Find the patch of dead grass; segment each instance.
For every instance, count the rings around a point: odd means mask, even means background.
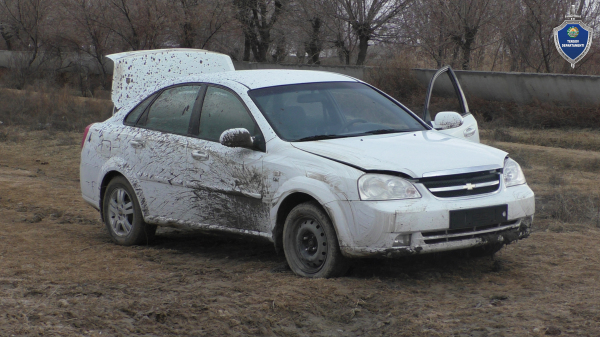
[[[484,125],[480,132],[481,141],[492,142],[496,141],[503,142],[508,142],[558,148],[594,151],[600,151],[600,130],[596,129],[547,129],[543,130],[537,129],[524,129],[509,127],[492,127]]]
[[[600,152],[583,150],[576,150],[561,148],[492,140],[483,137],[484,142],[508,152],[511,157],[521,164],[528,183],[536,195],[536,221],[542,220],[541,228],[545,230],[562,231],[582,230],[586,228],[600,227]],[[519,139],[517,135],[527,133],[523,130],[510,129],[511,140]],[[491,134],[490,130],[483,130],[483,133]],[[543,138],[542,134],[537,136]]]
[[[112,113],[112,101],[106,100],[85,98],[72,96],[68,90],[50,89],[46,91],[26,91],[10,89],[0,89],[0,101],[4,103],[0,105],[0,122],[5,126],[26,126],[32,130],[43,130],[47,129],[64,131],[83,130],[86,125],[109,118]]]
[[[600,151],[577,150],[525,144],[513,142],[490,141],[483,138],[482,142],[494,147],[501,149],[509,153],[509,155],[520,163],[523,167],[529,167],[534,165],[547,167],[549,171],[569,171],[592,172],[600,172]]]

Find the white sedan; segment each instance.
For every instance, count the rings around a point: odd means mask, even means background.
[[[461,103],[461,112],[441,112],[431,122],[427,104],[422,119],[383,92],[357,79],[329,72],[286,70],[235,71],[229,56],[200,50],[173,49],[122,53],[108,56],[115,62],[112,97],[115,105],[114,115],[106,121],[88,126],[82,144],[80,179],[83,198],[100,212],[114,242],[124,245],[145,244],[151,241],[158,225],[239,233],[266,238],[284,252],[290,268],[298,275],[310,277],[332,277],[341,275],[348,269],[348,258],[371,256],[391,257],[463,249],[479,249],[492,254],[506,244],[528,236],[534,213],[534,194],[528,186],[520,166],[503,151],[480,144],[477,126],[454,74],[450,68],[442,68],[432,80],[445,73],[449,75]]]

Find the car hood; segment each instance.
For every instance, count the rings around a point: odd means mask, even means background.
[[[436,171],[458,170],[481,166],[492,166],[503,167],[507,153],[503,151],[484,145],[445,135],[436,131],[422,131],[407,133],[365,136],[305,142],[293,142],[293,146],[301,150],[355,167],[365,171],[392,171],[404,173],[414,178],[419,178]]]

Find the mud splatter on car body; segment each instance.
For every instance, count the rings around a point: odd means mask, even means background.
[[[293,207],[303,202],[313,201],[320,205],[333,224],[341,252],[346,257],[379,256],[391,257],[468,248],[487,244],[502,237],[505,244],[527,236],[534,212],[534,196],[524,180],[513,185],[503,173],[507,153],[434,130],[399,103],[378,92],[387,103],[402,111],[417,127],[406,131],[381,134],[376,133],[330,139],[286,140],[277,129],[279,125],[311,114],[317,103],[325,114],[336,106],[325,101],[329,97],[322,94],[310,97],[300,95],[286,108],[283,101],[265,101],[259,104],[253,92],[260,89],[282,88],[287,86],[340,83],[343,88],[360,85],[359,90],[374,90],[358,80],[334,73],[284,70],[234,71],[231,61],[226,55],[196,50],[161,50],[117,54],[109,57],[115,62],[115,78],[112,95],[116,113],[105,122],[93,124],[83,144],[80,179],[83,198],[97,209],[102,209],[104,190],[113,176],[124,176],[135,191],[144,221],[150,224],[240,233],[266,238],[279,246],[286,217]],[[383,179],[394,186],[409,186],[416,198],[395,197],[367,200],[358,183],[366,178]],[[167,97],[168,107],[182,105],[171,115],[152,116],[159,101],[171,88],[195,86],[193,99],[183,105],[179,96]],[[243,125],[239,118],[218,122],[212,129],[204,126],[205,120],[231,110],[230,106],[239,106],[247,121]],[[206,91],[220,90],[220,98],[234,105],[217,107],[208,113]],[[344,122],[330,130],[360,129],[375,125],[358,119]],[[450,214],[463,210],[468,218],[456,228],[450,226]],[[288,118],[271,116],[261,104],[271,104],[272,110]],[[491,214],[497,205],[506,205],[504,215]],[[314,124],[314,129],[325,130],[327,126]]]

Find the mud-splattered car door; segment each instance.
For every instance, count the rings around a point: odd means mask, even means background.
[[[135,171],[145,196],[149,217],[164,221],[178,220],[185,202],[181,196],[184,192],[184,178],[187,167],[186,159],[187,155],[187,136],[189,132],[190,119],[199,93],[202,87],[201,85],[181,85],[164,90],[143,113],[136,124],[138,132],[132,135],[128,142],[130,147],[135,150]]]
[[[193,208],[186,220],[194,223],[214,225],[242,230],[265,233],[268,225],[268,206],[262,202],[265,194],[262,161],[264,156],[262,136],[259,128],[244,104],[234,92],[222,87],[208,86],[203,99],[195,137],[189,139],[188,156],[188,181],[191,191]],[[254,145],[247,148],[223,146],[220,142],[220,137],[224,130],[243,128],[248,130],[255,140]]]

